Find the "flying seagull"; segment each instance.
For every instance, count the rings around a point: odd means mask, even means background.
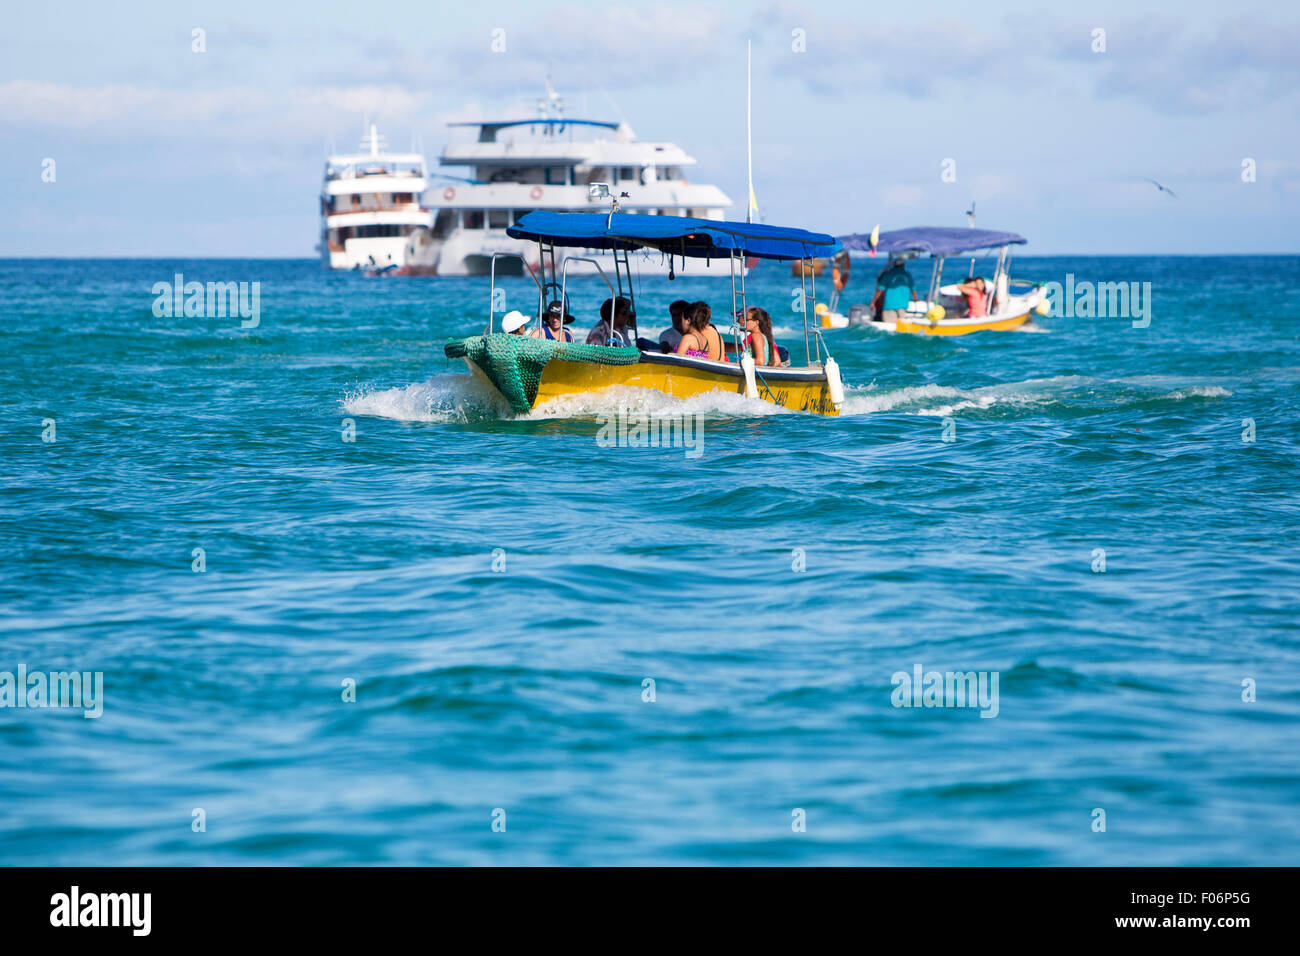
[[[1172,191],[1172,190],[1153,179],[1147,179],[1146,181],[1151,183],[1157,187],[1162,192],[1167,193],[1172,197],[1176,199],[1178,198],[1177,194]]]

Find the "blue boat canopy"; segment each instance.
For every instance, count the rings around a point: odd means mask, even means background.
[[[830,256],[842,249],[840,241],[831,235],[793,228],[754,223],[626,213],[568,213],[540,211],[528,212],[506,231],[510,237],[563,246],[615,250],[631,250],[648,247],[691,258],[727,258],[735,253],[758,258],[788,260]]]
[[[887,253],[901,253],[908,252],[927,253],[933,256],[945,256],[1015,244],[1025,244],[1027,240],[1017,234],[992,230],[952,227],[914,227],[879,233],[876,251]],[[855,234],[841,237],[845,249],[856,252],[869,252],[871,248],[869,234]]]

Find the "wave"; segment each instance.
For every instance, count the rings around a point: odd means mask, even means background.
[[[447,372],[423,382],[395,388],[364,390],[346,396],[341,404],[348,414],[415,422],[456,423],[497,420],[537,421],[594,418],[621,412],[633,415],[702,415],[708,418],[755,418],[802,414],[731,392],[717,391],[679,399],[651,389],[628,386],[609,388],[598,393],[563,396],[543,403],[530,412],[517,416],[491,388],[472,375]],[[965,411],[983,411],[996,408],[1022,410],[1056,405],[1084,411],[1110,409],[1155,402],[1218,399],[1233,393],[1219,385],[1190,383],[1165,377],[1146,376],[1108,380],[1079,376],[1061,376],[965,389],[935,383],[886,389],[875,385],[847,387],[842,416],[860,416],[886,412],[945,417]]]

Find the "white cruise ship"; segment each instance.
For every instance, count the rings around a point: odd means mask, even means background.
[[[373,124],[357,153],[327,156],[320,200],[322,224],[320,250],[324,266],[339,269],[363,269],[376,272],[433,273],[437,252],[430,238],[431,213],[422,201],[428,185],[425,158],[419,153],[390,153]]]
[[[509,238],[505,230],[526,213],[538,209],[556,211],[607,211],[609,204],[589,196],[588,184],[605,182],[619,201],[620,211],[719,219],[733,202],[715,185],[688,181],[687,172],[697,161],[673,143],[638,141],[627,123],[572,119],[563,116],[563,102],[548,83],[546,97],[539,102],[539,118],[450,124],[463,134],[471,130],[470,141],[448,143],[440,159],[441,166],[462,169],[460,177],[447,175],[448,184],[433,184],[424,199],[433,212],[432,237],[438,275],[486,275],[494,252],[518,253],[528,257],[529,268],[537,269],[535,244]],[[673,260],[676,272],[723,275],[724,269],[706,270],[699,259]],[[639,262],[641,271],[667,271],[668,264],[657,253]],[[518,259],[498,259],[497,272],[521,271]],[[607,255],[573,248],[566,255],[605,259]]]

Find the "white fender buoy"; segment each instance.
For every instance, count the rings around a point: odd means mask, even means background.
[[[844,404],[844,391],[838,363],[832,358],[828,356],[824,364],[824,370],[826,374],[829,395],[832,403],[837,410]]]
[[[746,354],[741,357],[741,365],[745,380],[745,397],[751,399],[756,399],[759,397],[756,383],[755,362],[752,355]]]

